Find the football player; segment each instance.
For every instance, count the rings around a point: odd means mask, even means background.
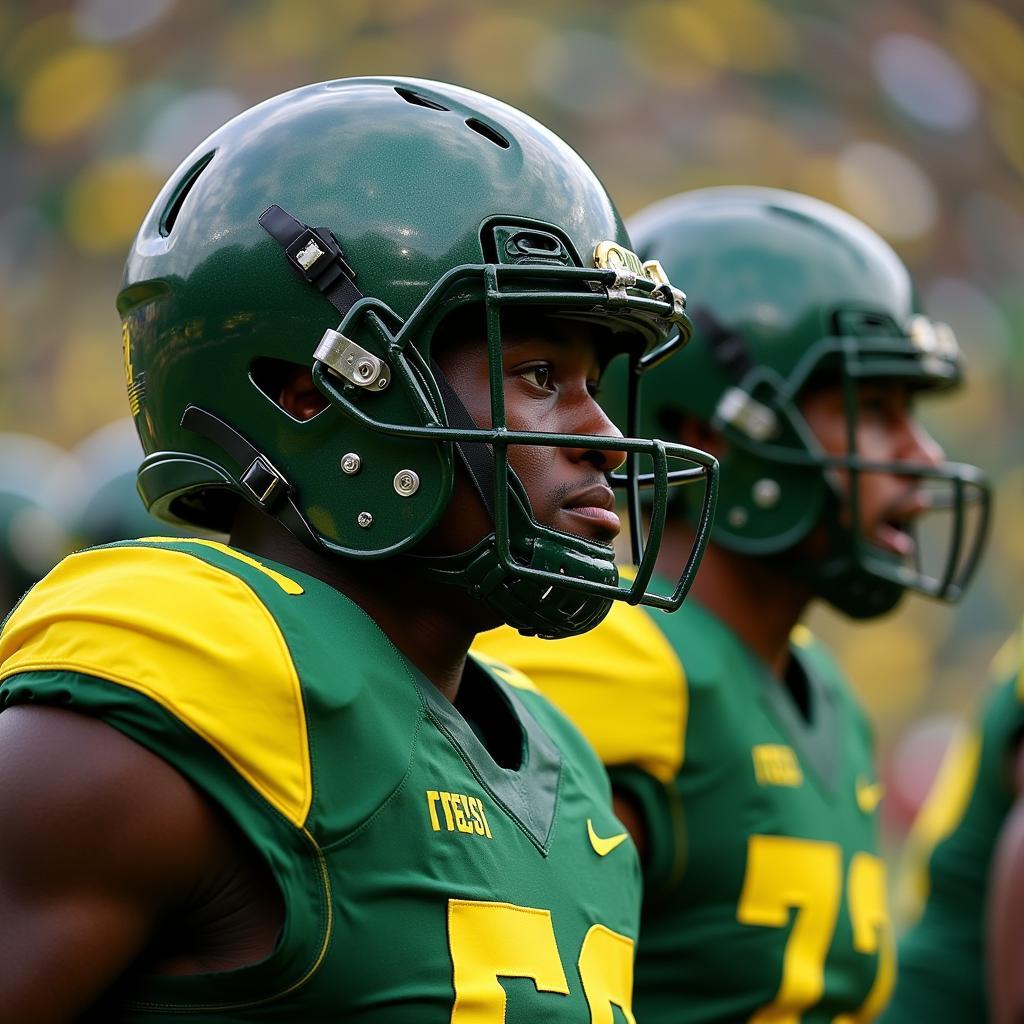
[[[59,479],[68,465],[67,455],[55,446],[39,438],[21,434],[0,433],[0,623],[25,592],[51,568],[69,549],[69,542],[57,500]]]
[[[901,883],[916,922],[899,943],[899,976],[893,999],[882,1019],[888,1024],[923,1021],[945,1022],[982,1021],[1005,1024],[1020,1020],[1024,1009],[1021,966],[1024,961],[1024,767],[1024,679],[1021,634],[1010,639],[994,662],[991,687],[975,719],[955,734],[926,802],[920,810],[908,840],[907,871]]]
[[[465,657],[475,631],[503,623],[551,637],[589,630],[617,599],[665,602],[619,580],[610,543],[619,526],[605,477],[630,452],[659,459],[655,495],[666,496],[667,455],[713,482],[714,459],[701,452],[618,435],[593,397],[606,360],[625,350],[638,371],[690,334],[681,292],[634,255],[612,202],[585,163],[558,138],[516,109],[463,89],[425,81],[381,78],[327,82],[275,97],[238,116],[197,148],[158,195],[132,246],[118,300],[130,406],[146,452],[137,480],[148,510],[165,519],[230,532],[230,541],[154,538],[94,548],[68,558],[23,601],[0,635],[0,950],[0,1021],[75,1020],[88,1007],[102,1021],[577,1022],[632,1018],[630,989],[639,904],[639,860],[615,818],[601,765],[569,723],[513,673],[493,672]],[[692,551],[680,576],[676,605],[700,553]]]
[[[722,460],[722,481],[711,543],[687,605],[670,617],[623,605],[588,637],[541,645],[500,632],[480,637],[480,650],[523,669],[583,728],[610,769],[618,805],[644,856],[646,890],[637,968],[636,1016],[648,1022],[871,1021],[888,999],[895,973],[884,868],[876,847],[879,798],[868,723],[840,669],[800,622],[816,598],[858,619],[889,611],[908,589],[951,600],[960,594],[977,557],[985,514],[969,515],[968,500],[985,510],[985,483],[975,468],[951,465],[914,415],[916,394],[950,388],[961,379],[960,354],[950,330],[919,315],[907,270],[886,243],[852,216],[813,198],[766,188],[720,188],[680,195],[647,208],[633,223],[637,248],[691,288],[695,334],[687,365],[654,369],[638,416],[656,436],[705,445]],[[944,562],[934,574],[924,565],[914,526],[928,507],[946,506],[956,524]],[[684,490],[661,547],[663,559],[692,541],[700,526]]]

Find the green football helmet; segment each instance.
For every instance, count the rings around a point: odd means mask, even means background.
[[[0,622],[20,596],[44,575],[68,551],[69,543],[62,519],[58,497],[62,480],[70,463],[62,450],[41,439],[25,435],[2,433],[0,437]]]
[[[600,324],[628,354],[636,379],[686,341],[691,333],[682,292],[632,253],[621,219],[601,184],[577,154],[544,127],[508,105],[460,88],[414,79],[367,78],[316,84],[267,100],[223,126],[193,152],[158,195],[131,248],[119,300],[130,405],[146,453],[137,482],[148,509],[163,519],[227,531],[239,499],[257,505],[321,553],[348,559],[408,558],[410,567],[470,590],[514,627],[553,638],[595,626],[615,598],[674,609],[685,595],[706,541],[715,492],[717,464],[707,453],[660,441],[508,431],[501,380],[501,312],[525,307]],[[609,547],[545,527],[533,518],[524,489],[508,466],[508,446],[519,444],[623,450],[651,457],[654,522],[636,581],[620,584]],[[487,327],[492,424],[474,423],[432,359],[432,341],[447,316],[476,304]],[[670,598],[647,592],[667,501],[670,478],[704,481],[703,528]],[[431,559],[415,552],[448,506],[458,459],[473,479],[492,516],[493,532],[469,551]],[[305,366],[329,405],[302,423],[279,407],[267,382],[281,364]]]
[[[871,463],[856,455],[857,381],[867,379],[900,379],[915,389],[944,390],[962,382],[962,357],[952,330],[921,315],[907,269],[886,242],[865,225],[834,206],[806,196],[768,188],[721,187],[685,193],[653,204],[630,221],[630,231],[641,257],[658,260],[672,279],[685,280],[694,298],[689,311],[696,330],[684,367],[667,366],[652,374],[629,430],[671,437],[680,412],[712,426],[727,442],[713,539],[723,547],[749,555],[781,558],[787,571],[811,578],[819,595],[852,617],[871,617],[891,609],[907,589],[952,602],[961,596],[979,560],[989,519],[989,487],[978,468],[959,464]],[[949,511],[938,570],[920,564],[921,543],[910,560],[872,543],[860,528],[859,492],[866,472],[914,478],[929,491],[932,508]],[[848,454],[838,457],[826,455],[800,412],[799,401],[806,385],[822,380],[842,383]],[[802,558],[793,549],[821,523],[828,534],[826,557]]]

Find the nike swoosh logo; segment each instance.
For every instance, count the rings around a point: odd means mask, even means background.
[[[885,787],[880,783],[870,783],[859,777],[856,784],[856,795],[858,806],[863,813],[870,814],[875,811],[885,794]]]
[[[614,850],[628,838],[628,832],[624,832],[607,838],[603,838],[597,835],[593,827],[592,821],[588,818],[587,823],[588,837],[592,847],[599,856],[604,857]]]

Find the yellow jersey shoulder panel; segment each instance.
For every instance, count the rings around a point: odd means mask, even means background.
[[[476,661],[487,668],[514,688],[534,692],[539,692],[537,687],[530,678],[518,669],[511,666],[494,657],[474,648],[470,654]]]
[[[607,766],[634,764],[665,783],[675,777],[683,763],[688,707],[688,695],[685,671],[669,642],[645,610],[615,601],[605,621],[584,635],[558,640],[544,640],[523,636],[507,626],[478,635],[471,653],[482,660],[512,665],[563,711],[585,735]]]
[[[0,683],[14,675],[38,671],[68,671],[101,678],[136,691],[155,701],[218,751],[257,792],[298,828],[305,822],[313,795],[306,721],[298,674],[277,621],[250,586],[232,573],[182,551],[147,545],[87,550],[64,560],[22,600],[0,635]]]

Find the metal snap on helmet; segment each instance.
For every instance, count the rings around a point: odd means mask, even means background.
[[[593,320],[606,327],[630,354],[635,379],[689,338],[683,293],[633,254],[621,220],[600,182],[574,151],[539,123],[503,103],[460,88],[412,79],[368,78],[321,83],[271,98],[229,122],[193,151],[157,197],[131,248],[119,299],[130,404],[147,456],[139,471],[139,489],[150,511],[163,518],[226,531],[240,499],[264,509],[314,549],[345,559],[379,559],[412,553],[449,504],[457,458],[462,460],[490,507],[495,530],[471,550],[448,558],[415,559],[422,570],[472,591],[520,630],[552,636],[582,632],[600,621],[613,598],[677,608],[697,567],[712,510],[717,466],[707,453],[659,441],[509,431],[505,421],[500,369],[502,311],[518,306]],[[652,457],[655,521],[636,581],[620,585],[609,548],[538,524],[506,458],[510,444],[617,449]],[[491,369],[491,425],[474,423],[431,359],[432,339],[445,317],[473,303],[483,311]],[[647,592],[666,506],[670,459],[675,478],[705,480],[704,528],[670,598]],[[306,366],[329,405],[304,423],[281,409],[266,382],[280,362]]]
[[[727,441],[713,539],[725,548],[755,556],[785,555],[786,570],[812,578],[821,597],[853,617],[868,617],[891,609],[906,588],[949,602],[960,598],[977,564],[988,524],[989,488],[978,468],[959,464],[870,463],[856,455],[857,380],[882,378],[906,381],[915,389],[944,390],[962,382],[962,356],[951,329],[920,314],[907,270],[888,244],[862,223],[836,207],[809,197],[775,189],[722,187],[684,193],[653,204],[630,221],[630,232],[642,258],[658,260],[671,278],[686,281],[695,333],[683,366],[666,365],[647,380],[637,430],[672,437],[672,418],[683,412],[713,426]],[[873,472],[918,478],[931,489],[933,505],[951,513],[938,571],[929,571],[873,544],[861,533],[857,491],[863,474]],[[838,458],[825,454],[800,412],[798,402],[807,384],[824,379],[840,382],[844,397],[849,453]],[[801,559],[791,550],[821,523],[828,531],[828,552],[823,558]],[[836,470],[845,470],[846,487],[838,485]]]

